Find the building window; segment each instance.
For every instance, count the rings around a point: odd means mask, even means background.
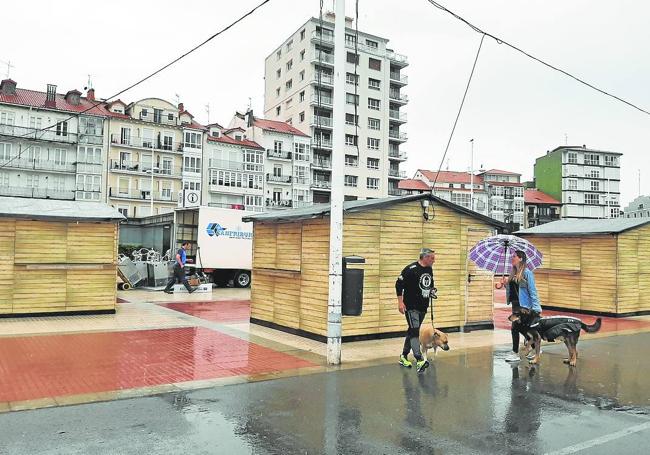
[[[12,112],[0,112],[0,124],[9,125],[14,125],[15,118],[15,114]]]
[[[305,72],[304,70],[299,73],[300,75],[300,79],[302,82],[305,78]]]
[[[371,177],[367,178],[367,188],[370,189],[378,189],[379,187],[379,179],[377,178],[369,178]]]
[[[276,78],[279,79],[281,78],[281,69],[277,69],[276,74]]]
[[[346,45],[350,45],[354,46],[356,42],[356,36],[351,34],[347,34],[346,32],[345,37],[345,39]]]
[[[600,156],[596,154],[585,154],[584,160],[584,164],[587,165],[600,165]]]
[[[599,205],[599,195],[597,194],[586,193],[584,196],[585,200],[585,204],[594,205]]]
[[[296,142],[294,144],[294,159],[297,161],[310,161],[309,153],[310,153],[309,145],[304,143]]]
[[[600,186],[598,181],[591,181],[590,186],[591,191],[600,191]]]
[[[61,121],[63,122],[58,122],[56,125],[56,135],[59,136],[67,136],[68,134],[68,125],[67,121]]]
[[[148,115],[148,110],[145,108],[144,107],[141,111],[141,117],[145,117],[145,119]]]
[[[7,161],[11,159],[11,155],[12,145],[11,143],[4,143],[0,142],[0,161]]]
[[[372,118],[368,118],[368,128],[372,130],[380,130],[380,119]]]
[[[381,82],[380,80],[369,78],[368,81],[368,85],[369,89],[380,90]]]
[[[376,138],[367,138],[367,145],[368,149],[373,150],[379,150],[380,142],[380,140]]]
[[[350,155],[346,155],[345,158],[345,165],[349,167],[358,167],[358,158],[355,156]]]
[[[284,122],[290,125],[292,125],[292,119],[291,117],[289,118]]]
[[[599,170],[591,170],[588,176],[588,177],[593,178],[600,178],[600,174]]]
[[[349,84],[354,85],[358,85],[359,76],[352,73],[346,73],[346,83]]]
[[[185,131],[184,134],[184,147],[195,148],[200,150],[202,146],[201,141],[201,134],[199,133]]]
[[[293,40],[289,40],[291,41],[287,42],[286,46],[286,50],[289,51],[292,49],[293,44]]]
[[[279,116],[281,112],[281,106],[277,106],[276,109],[276,116]]]
[[[300,37],[301,41],[305,39],[306,30],[304,28],[300,33]]]
[[[356,176],[349,175],[345,175],[345,186],[348,187],[357,187],[357,183],[358,177]]]
[[[577,180],[571,179],[569,179],[568,182],[568,189],[571,190],[577,190]]]
[[[287,71],[290,71],[291,70],[293,65],[293,61],[291,60],[290,60],[286,63],[286,67]]]
[[[354,116],[356,115],[350,113],[346,113],[346,124],[348,125],[357,126],[358,124],[358,115]]]
[[[174,115],[172,114],[168,114],[168,121],[174,121]]]
[[[287,81],[285,85],[287,91],[289,91],[292,87],[292,81],[291,79]]]
[[[618,161],[616,156],[611,156],[607,155],[604,157],[605,165],[608,166],[618,166]]]
[[[470,194],[464,193],[454,192],[451,196],[451,202],[458,205],[468,208],[470,208]],[[495,207],[495,210],[503,210],[503,201],[498,199],[497,203],[497,207]]]
[[[281,90],[278,86],[278,88],[276,88],[276,97],[279,97],[280,95]]]
[[[154,109],[154,117],[153,121],[156,123],[161,123],[162,119],[162,110],[160,109]]]
[[[300,102],[303,102],[305,99],[305,91],[301,91],[303,92],[300,92],[299,97]]]
[[[372,110],[380,110],[380,100],[371,98],[368,98],[368,108]]]
[[[370,49],[377,50],[378,48],[378,42],[372,40],[366,39],[366,44]]]
[[[78,163],[93,164],[102,164],[102,148],[80,146],[78,152],[77,161]],[[37,157],[40,159],[40,149]],[[36,155],[33,156],[36,158]]]
[[[368,169],[377,170],[379,169],[380,160],[375,158],[367,158],[367,167]]]
[[[292,98],[289,98],[285,103],[287,108],[289,108],[291,106],[292,102]]]
[[[185,157],[184,160],[184,171],[189,172],[196,173],[200,173],[201,171],[201,158],[189,157]],[[171,161],[169,165],[171,169]]]
[[[373,70],[377,70],[380,71],[381,69],[381,60],[376,59],[372,58],[369,58],[369,68]]]
[[[300,123],[304,122],[305,118],[305,113],[303,110],[299,115],[299,119]]]
[[[345,137],[346,145],[356,146],[358,142],[358,136],[354,135],[346,134]]]
[[[347,63],[356,64],[360,63],[359,62],[359,55],[354,53],[348,52],[347,55]]]
[[[282,53],[281,49],[276,52],[276,59],[279,60],[281,59]]]
[[[304,61],[305,55],[305,50],[302,50],[300,53],[300,57],[301,61]]]
[[[350,93],[346,93],[346,103],[349,104],[354,105],[358,105],[359,103],[359,95],[352,94]]]
[[[279,153],[281,153],[283,150],[283,142],[281,141],[274,141],[274,152]]]

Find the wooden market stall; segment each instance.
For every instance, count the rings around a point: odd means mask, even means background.
[[[428,194],[410,196],[344,202],[343,256],[362,256],[367,263],[353,266],[365,269],[362,316],[343,317],[343,340],[403,335],[405,327],[404,317],[398,311],[394,284],[403,267],[418,259],[420,247],[429,247],[436,251],[434,276],[439,298],[435,303],[436,326],[449,329],[493,327],[493,278],[491,274],[477,269],[467,258],[467,252],[479,240],[496,232],[502,225],[497,221]],[[243,220],[254,222],[254,246],[251,315],[252,322],[323,340],[326,336],[328,289],[329,247],[329,204],[319,204],[311,207],[255,215]],[[422,208],[425,200],[431,204],[427,209]],[[429,217],[428,222],[422,214],[426,209]]]
[[[573,311],[619,317],[644,314],[650,314],[650,262],[647,256],[650,251],[650,219],[618,218],[593,220],[562,220],[528,229],[515,233],[532,242],[544,255],[543,266],[534,272],[542,306],[550,309],[569,309]]]
[[[0,316],[5,317],[24,315],[82,313],[115,313],[118,224],[124,218],[118,211],[102,203],[0,197],[0,298]]]

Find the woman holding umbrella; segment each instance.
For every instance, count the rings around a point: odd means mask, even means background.
[[[511,270],[509,276],[503,278],[501,282],[506,288],[506,292],[507,302],[512,305],[512,311],[515,312],[521,307],[525,308],[531,311],[530,322],[532,324],[539,318],[542,311],[537,291],[533,272],[527,266],[527,256],[525,252],[521,250],[516,250],[511,260]],[[519,323],[513,323],[511,330],[513,351],[504,359],[508,362],[517,362],[520,360],[519,351],[519,347],[521,328]]]

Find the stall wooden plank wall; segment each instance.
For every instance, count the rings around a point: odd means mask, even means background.
[[[626,313],[646,312],[650,310],[650,262],[647,257],[650,250],[650,224],[618,235],[617,251],[618,255],[618,272],[617,276],[618,296],[618,313]]]
[[[117,224],[105,223],[37,221],[5,218],[0,221],[0,284],[4,288],[0,300],[0,315],[114,310],[116,298],[116,280]]]
[[[389,207],[345,215],[343,256],[356,255],[366,258],[366,264],[351,266],[365,269],[363,313],[358,317],[343,317],[343,336],[370,336],[403,331],[405,326],[404,317],[398,312],[394,287],[396,278],[406,265],[416,260],[420,247],[427,246],[437,250],[437,261],[434,268],[439,297],[435,309],[436,325],[442,327],[458,327],[464,324],[467,275],[467,251],[477,240],[493,233],[493,229],[487,224],[443,206],[435,205],[435,219],[424,223],[419,200]],[[287,223],[255,223],[252,303],[251,318],[321,336],[326,336],[327,317],[329,250],[329,218]],[[488,274],[484,280],[479,279],[469,288],[473,290],[469,314],[477,321],[492,322],[492,276]]]

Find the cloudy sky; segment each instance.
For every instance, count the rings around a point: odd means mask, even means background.
[[[99,97],[108,97],[197,44],[257,4],[260,0],[216,1],[46,1],[24,0],[4,5],[3,12],[14,20],[3,22],[0,61],[13,61],[12,76],[20,87],[44,90],[47,83],[57,84],[60,91],[84,87],[90,74]],[[475,138],[475,164],[517,171],[532,179],[534,159],[548,150],[567,143],[625,153],[622,162],[622,205],[638,195],[638,173],[641,169],[641,193],[650,194],[650,117],[583,86],[486,38],[466,105],[449,152],[450,170],[469,169],[469,139]],[[485,30],[650,111],[650,3],[640,1],[562,0],[441,0],[445,5]],[[407,117],[409,140],[402,148],[410,153],[405,169],[411,173],[418,168],[436,169],[439,164],[481,36],[424,0],[360,0],[360,29],[389,38],[395,51],[410,56]],[[165,72],[120,97],[128,102],[152,95],[175,102],[177,96],[200,121],[207,122],[206,104],[210,104],[210,120],[228,123],[235,109],[245,109],[251,97],[256,113],[263,113],[263,59],[310,16],[318,16],[318,0],[272,0],[253,16]],[[354,13],[354,1],[347,0],[348,16]],[[325,0],[326,8],[332,9],[332,0]]]

